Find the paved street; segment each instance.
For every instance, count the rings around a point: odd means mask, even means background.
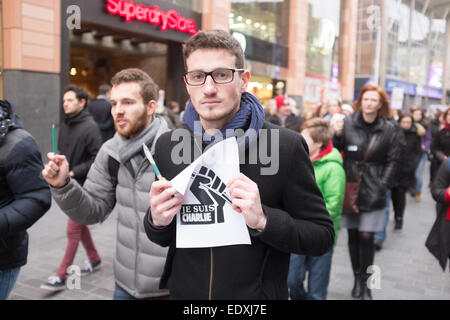
[[[434,203],[427,187],[428,175],[426,175],[422,202],[416,203],[409,195],[405,218],[404,229],[400,232],[393,232],[392,212],[386,240],[382,251],[376,253],[375,264],[381,268],[381,289],[373,291],[373,298],[387,300],[393,299],[408,300],[412,299],[437,300],[450,300],[450,273],[442,271],[437,262],[424,246],[425,240],[434,220],[435,214]],[[114,284],[112,269],[115,244],[116,216],[114,211],[105,223],[91,227],[93,238],[103,261],[101,270],[81,280],[81,289],[67,290],[51,295],[38,287],[51,275],[55,274],[63,256],[66,243],[66,228],[67,218],[54,203],[51,210],[29,230],[30,240],[28,263],[22,270],[9,299],[58,299],[68,300],[81,299],[85,300],[112,299]],[[334,254],[328,298],[332,300],[348,300],[353,283],[352,273],[346,244],[347,238],[346,230],[341,230]],[[82,267],[86,254],[81,244],[74,263]]]

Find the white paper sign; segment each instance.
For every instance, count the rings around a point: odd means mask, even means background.
[[[184,196],[182,208],[176,217],[177,221],[176,230],[176,248],[189,248],[212,247],[242,244],[252,244],[243,215],[232,209],[230,196],[226,185],[230,179],[239,175],[239,158],[237,142],[235,138],[229,138],[214,145],[171,181],[174,188]]]

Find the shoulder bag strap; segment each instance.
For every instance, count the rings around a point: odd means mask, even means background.
[[[360,182],[362,178],[363,170],[364,172],[365,165],[367,161],[374,144],[378,133],[376,132],[373,134],[366,152],[362,163],[361,169],[359,173],[358,181]]]

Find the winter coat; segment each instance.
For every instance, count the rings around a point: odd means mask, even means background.
[[[386,119],[378,117],[373,124],[367,124],[363,119],[361,111],[358,111],[344,119],[344,128],[342,134],[334,137],[333,142],[336,148],[344,152],[344,166],[347,182],[357,182],[359,173],[364,157],[373,134],[378,133],[377,137],[365,166],[360,187],[359,200],[359,205],[361,213],[383,209],[386,205],[386,189],[394,185],[396,167],[402,150],[402,135],[401,137],[399,126]]]
[[[450,131],[447,131],[444,127],[437,132],[433,138],[431,146],[431,151],[436,159],[438,160],[439,166],[446,156],[450,156]]]
[[[0,271],[20,267],[26,264],[28,251],[28,234],[26,230],[32,226],[51,206],[51,195],[48,185],[41,175],[43,168],[40,151],[33,137],[23,129],[22,121],[15,115],[12,116],[14,124],[0,140]],[[13,114],[12,107],[5,101],[1,101],[2,106],[7,105],[11,115]]]
[[[412,126],[409,130],[404,130],[402,129],[406,144],[405,144],[397,167],[395,183],[394,186],[397,187],[403,187],[407,189],[415,185],[415,171],[421,159],[422,153],[421,141],[421,137],[418,135],[416,126]]]
[[[332,151],[313,161],[313,166],[317,184],[324,198],[326,206],[334,225],[335,237],[334,245],[335,243],[336,245],[342,211],[345,192],[345,184],[346,180],[342,157],[337,149],[333,147]]]
[[[69,170],[74,171],[74,179],[82,185],[93,162],[97,153],[103,142],[98,128],[92,117],[86,109],[84,109],[76,115],[71,117],[65,116],[64,120],[61,124],[59,135],[58,147],[60,154],[65,155],[69,163]]]
[[[108,139],[112,138],[115,132],[114,121],[112,117],[111,110],[111,104],[106,97],[100,96],[95,100],[94,100],[87,105],[88,110],[97,124],[101,133],[102,138],[103,142],[107,141]]]
[[[268,121],[279,126],[281,126],[292,130],[296,132],[300,132],[300,129],[303,122],[303,120],[301,116],[296,116],[296,115],[291,113],[291,114],[287,116],[285,120],[284,125],[282,125],[282,121],[280,117],[279,116],[275,114],[268,117],[267,121]]]
[[[151,212],[147,214],[144,224],[148,237],[162,246],[170,246],[167,262],[161,284],[162,288],[168,285],[173,299],[288,299],[287,279],[290,253],[310,255],[321,255],[331,250],[334,239],[334,228],[321,193],[315,181],[312,165],[307,153],[307,146],[301,135],[266,122],[260,131],[268,134],[258,134],[257,143],[252,144],[240,156],[240,172],[256,183],[258,187],[263,211],[267,218],[267,224],[262,232],[248,228],[252,245],[236,245],[206,248],[176,248],[176,218],[167,227],[155,227],[151,221]],[[190,163],[175,164],[171,159],[171,152],[181,142],[172,140],[171,136],[177,136],[184,129],[177,129],[170,133],[162,135],[156,144],[155,159],[163,176],[170,181]],[[270,175],[261,174],[261,169],[269,165],[262,163],[260,148],[272,150],[272,159],[280,159],[277,173]],[[188,144],[192,149],[197,148],[190,130]],[[190,161],[195,160],[191,152]],[[273,139],[279,135],[279,141]]]
[[[432,196],[437,203],[436,207],[437,213],[436,219],[428,236],[425,244],[429,251],[435,256],[444,272],[450,255],[450,196],[446,194],[450,185],[450,159],[442,163],[436,176],[431,186]]]
[[[117,133],[101,147],[89,172],[83,188],[72,179],[66,186],[57,189],[51,188],[53,197],[63,211],[73,220],[82,224],[93,224],[105,221],[115,206],[117,213],[117,229],[116,252],[114,260],[114,272],[116,283],[129,294],[137,298],[143,298],[156,297],[168,295],[168,290],[159,290],[159,283],[166,258],[167,250],[151,242],[146,236],[142,222],[149,205],[149,194],[150,188],[155,178],[155,174],[147,159],[143,155],[142,144],[145,143],[153,154],[156,141],[160,135],[168,130],[167,123],[159,117],[154,116],[152,124],[138,136],[131,139],[124,138]],[[120,163],[117,175],[117,185],[112,181],[110,171],[110,156]]]

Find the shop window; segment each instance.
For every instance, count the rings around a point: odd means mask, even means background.
[[[232,31],[239,32],[255,38],[286,46],[288,42],[288,11],[289,1],[283,1],[263,2],[255,0],[242,1],[236,0],[231,0],[231,11],[229,15],[229,26]]]

